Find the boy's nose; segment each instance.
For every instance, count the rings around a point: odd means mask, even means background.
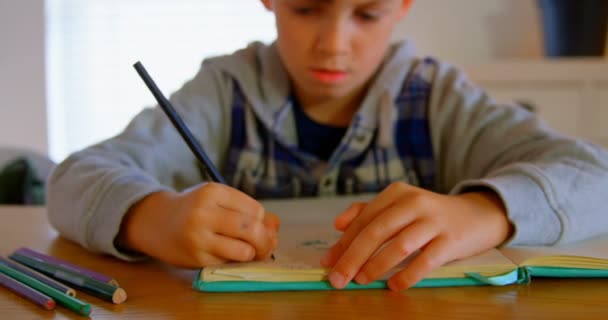
[[[339,19],[322,24],[318,31],[318,39],[317,48],[320,53],[328,55],[342,55],[347,53],[349,49],[350,37],[350,26],[345,22]]]

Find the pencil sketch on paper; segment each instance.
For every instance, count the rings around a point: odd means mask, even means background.
[[[276,259],[285,262],[304,262],[305,265],[318,267],[320,260],[323,256],[340,237],[341,233],[334,230],[321,230],[303,227],[302,228],[291,230],[280,235],[279,245],[275,252]]]
[[[303,241],[298,244],[298,247],[307,247],[312,248],[318,250],[327,250],[330,248],[331,244],[326,240],[321,239],[317,239],[315,240],[307,240]]]

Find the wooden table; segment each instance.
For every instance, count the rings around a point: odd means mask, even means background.
[[[608,319],[608,279],[534,279],[531,285],[516,285],[501,287],[420,288],[397,293],[384,290],[249,293],[203,293],[194,291],[191,286],[195,271],[178,269],[156,262],[128,263],[109,257],[90,253],[75,244],[60,237],[48,222],[44,207],[0,207],[0,254],[5,256],[22,245],[45,252],[95,270],[102,271],[116,278],[128,293],[128,300],[120,305],[114,305],[80,292],[78,296],[93,306],[92,318],[97,319],[159,319],[163,318],[180,319],[316,319],[324,318],[339,319],[489,319]],[[51,318],[59,319],[80,317],[60,306],[54,311],[45,311],[5,289],[0,287],[0,319]]]

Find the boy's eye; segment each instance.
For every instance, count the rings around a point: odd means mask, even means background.
[[[297,7],[293,8],[294,13],[295,13],[299,15],[309,15],[315,13],[316,9],[317,8],[309,7]]]
[[[363,12],[358,12],[357,15],[361,20],[366,21],[374,21],[378,19],[380,15],[379,14],[374,12],[370,12],[362,11]]]

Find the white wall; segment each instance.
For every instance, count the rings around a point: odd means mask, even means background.
[[[415,0],[412,9],[400,25],[397,31],[398,37],[406,37],[413,40],[420,54],[430,54],[456,64],[466,64],[476,62],[484,62],[500,59],[540,58],[543,54],[540,20],[535,0],[459,0],[455,1],[437,0]]]
[[[48,149],[45,92],[44,49],[44,1],[38,0],[19,1],[11,0],[0,0],[0,147],[5,146],[21,147],[35,150],[46,154]]]

